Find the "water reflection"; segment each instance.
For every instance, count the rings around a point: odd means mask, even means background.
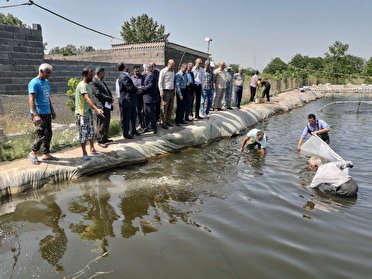
[[[56,204],[54,195],[51,195],[39,201],[29,201],[18,204],[15,210],[12,214],[7,214],[2,217],[0,224],[0,229],[3,233],[0,237],[1,244],[7,238],[13,238],[12,251],[14,253],[13,260],[14,260],[13,269],[17,266],[18,257],[21,249],[21,245],[19,239],[18,230],[26,223],[43,224],[49,228],[50,228],[53,234],[49,234],[39,241],[39,248],[40,256],[58,270],[63,270],[63,267],[59,263],[66,251],[67,243],[67,238],[64,230],[60,227],[59,223],[62,217],[63,217],[61,208]],[[8,226],[8,224],[12,224],[12,226]]]
[[[113,222],[119,218],[114,209],[110,204],[110,194],[106,187],[101,187],[97,185],[95,188],[88,184],[87,184],[81,187],[82,193],[80,197],[73,199],[69,203],[69,208],[70,212],[78,214],[84,217],[82,221],[75,223],[71,223],[69,227],[73,233],[78,234],[82,239],[95,240],[100,241],[100,254],[105,254],[108,250],[108,242],[107,237],[114,237]]]

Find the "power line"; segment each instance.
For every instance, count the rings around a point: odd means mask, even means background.
[[[29,6],[33,5],[56,16],[61,18],[69,22],[79,26],[83,28],[88,30],[113,39],[124,41],[123,39],[119,38],[113,36],[94,29],[84,25],[72,20],[65,17],[61,15],[46,8],[35,3],[34,1],[30,0],[28,1],[30,2],[14,5],[12,5],[0,6],[0,8],[4,8],[15,7],[26,5],[30,5]]]
[[[0,6],[0,10],[2,8],[9,8],[21,6],[27,5],[31,5],[28,3],[24,3],[20,4],[8,5]]]

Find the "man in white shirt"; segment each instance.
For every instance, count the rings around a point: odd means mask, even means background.
[[[251,96],[250,97],[250,102],[254,102],[254,100],[256,93],[257,86],[257,82],[259,78],[259,71],[255,71],[254,75],[252,75],[250,85]]]
[[[226,65],[224,61],[219,62],[219,68],[217,68],[214,72],[214,79],[216,91],[216,94],[214,99],[213,106],[214,110],[222,110],[222,101],[224,97],[226,90],[227,74],[225,69]]]
[[[358,186],[357,184],[348,173],[349,168],[353,168],[353,163],[349,161],[340,160],[340,161],[323,164],[319,157],[314,156],[309,159],[309,168],[313,171],[317,171],[309,187],[314,188],[321,186],[324,191],[333,193],[334,194],[347,197],[351,197],[355,196],[358,190]]]
[[[258,150],[260,150],[261,155],[265,155],[266,151],[267,142],[267,138],[264,132],[258,129],[255,128],[251,130],[247,133],[241,144],[241,151],[245,150],[244,149],[245,144],[248,142],[248,149],[254,149],[257,145]]]
[[[171,59],[168,62],[167,66],[160,71],[159,76],[158,84],[160,93],[161,101],[161,116],[162,126],[165,130],[172,126],[170,122],[171,120],[171,114],[173,109],[175,90],[175,74],[174,69],[175,61]]]
[[[202,85],[204,78],[204,69],[200,67],[203,61],[199,58],[197,58],[195,62],[195,66],[193,67],[192,71],[194,75],[194,82],[195,102],[195,118],[201,119],[200,115],[199,114],[201,101],[202,89]]]

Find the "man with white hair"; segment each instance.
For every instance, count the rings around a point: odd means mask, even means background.
[[[50,64],[44,63],[39,66],[39,74],[28,83],[29,99],[29,106],[32,120],[35,126],[37,135],[28,157],[34,165],[38,165],[40,163],[37,157],[37,153],[43,144],[43,153],[42,160],[59,160],[50,154],[50,144],[52,137],[52,124],[51,126],[52,119],[56,119],[56,114],[50,98],[51,88],[48,78],[52,75],[53,68]]]
[[[219,68],[217,68],[214,72],[214,79],[216,90],[216,94],[214,99],[213,106],[214,110],[222,110],[222,101],[224,98],[226,90],[227,74],[225,69],[226,65],[224,61],[219,62]]]
[[[321,186],[323,190],[327,191],[340,196],[351,197],[355,196],[358,190],[358,186],[357,184],[348,173],[349,168],[353,167],[352,161],[348,161],[340,160],[340,161],[323,164],[319,157],[314,156],[310,158],[308,162],[310,170],[315,171],[316,173],[309,187],[314,188]]]
[[[265,155],[266,151],[267,142],[267,138],[264,132],[258,129],[255,128],[251,130],[247,133],[241,144],[241,151],[245,150],[244,149],[245,144],[248,142],[248,149],[254,149],[257,145],[258,150],[260,150],[261,155]]]

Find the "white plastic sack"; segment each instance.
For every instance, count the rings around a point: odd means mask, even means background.
[[[320,138],[316,135],[312,135],[301,147],[301,151],[307,153],[321,157],[327,160],[332,162],[336,161],[343,160],[343,158],[330,148],[328,144],[327,144]]]

